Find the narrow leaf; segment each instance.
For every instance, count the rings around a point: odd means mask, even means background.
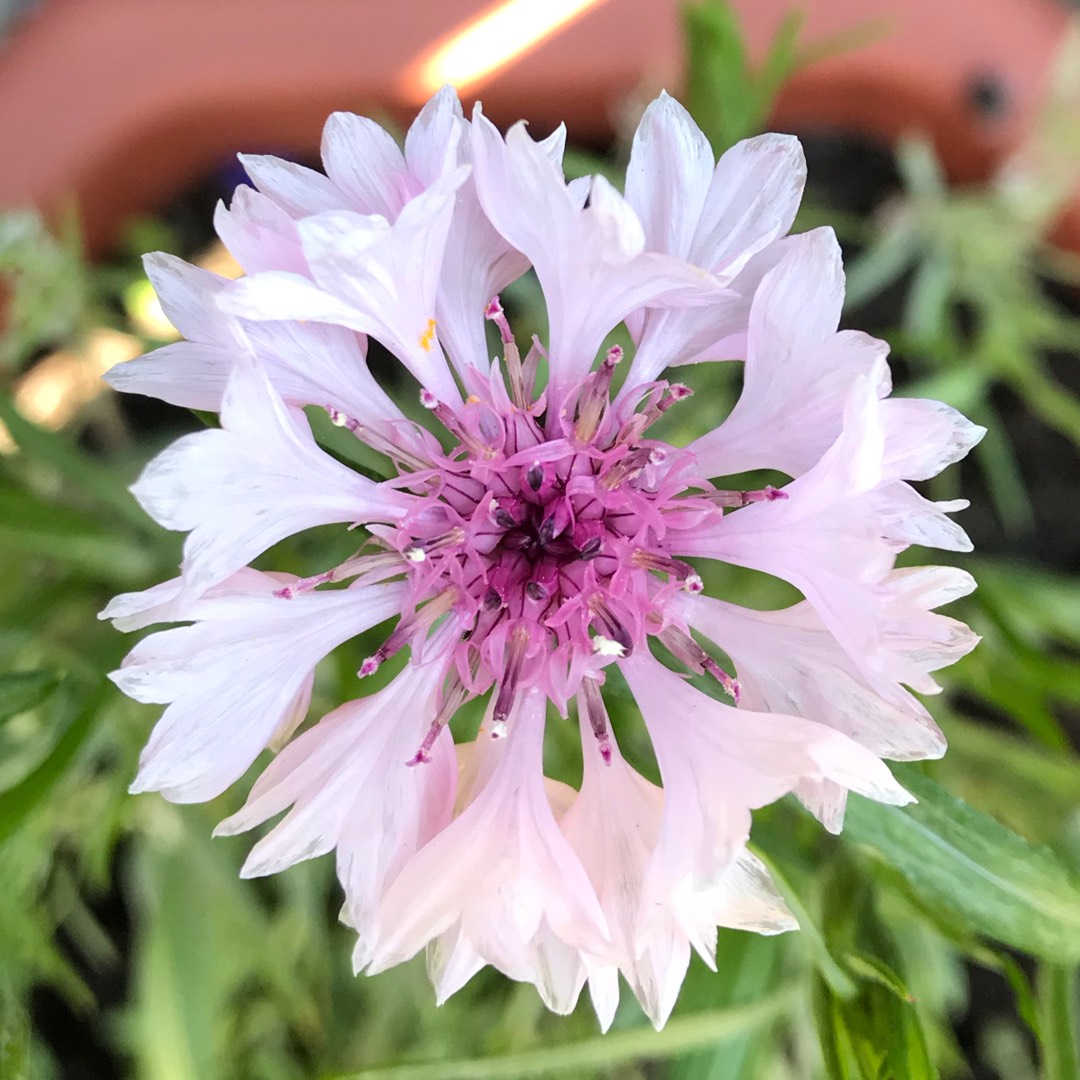
[[[1080,882],[1052,851],[1034,845],[942,789],[911,766],[895,766],[897,776],[920,802],[899,810],[853,796],[849,806],[844,836],[848,842],[865,846],[876,859],[898,872],[921,901],[956,916],[975,932],[1044,958],[1059,962],[1080,958]]]
[[[787,994],[777,994],[750,1005],[703,1012],[673,1019],[661,1032],[641,1028],[599,1036],[578,1042],[489,1058],[398,1065],[338,1075],[332,1080],[523,1080],[527,1078],[560,1075],[577,1078],[592,1069],[609,1071],[633,1061],[662,1059],[718,1043],[756,1029],[777,1017],[791,998]]]
[[[15,672],[0,675],[0,724],[37,706],[46,700],[59,684],[59,676],[54,672],[46,670],[39,671]]]
[[[1080,1080],[1080,1021],[1077,1016],[1080,1009],[1080,970],[1074,965],[1068,967],[1057,964],[1047,964],[1039,971],[1038,986],[1041,1044],[1043,1052],[1043,1080]]]

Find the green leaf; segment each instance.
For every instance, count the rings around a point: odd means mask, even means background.
[[[23,1008],[13,995],[0,990],[0,1076],[5,1080],[30,1080],[30,1028],[28,1018]]]
[[[846,1000],[836,997],[821,980],[815,992],[815,1019],[824,1062],[830,1080],[934,1080],[939,1075],[930,1057],[921,1021],[912,996],[901,978],[878,958],[853,953],[847,959],[849,968],[863,977],[858,996]]]
[[[1077,1020],[1080,1007],[1080,968],[1048,963],[1040,969],[1038,979],[1038,993],[1042,1052],[1043,1080],[1080,1080],[1080,1025]]]
[[[336,1075],[331,1080],[522,1080],[533,1077],[562,1076],[575,1080],[590,1069],[609,1071],[634,1061],[663,1059],[728,1040],[757,1029],[775,1019],[790,1001],[790,994],[774,995],[749,1005],[706,1011],[672,1019],[660,1033],[646,1027],[616,1032],[571,1043],[494,1057],[389,1066]]]
[[[127,490],[124,482],[115,468],[96,462],[85,454],[65,434],[50,431],[25,419],[7,396],[0,393],[0,418],[6,426],[12,438],[24,453],[52,468],[70,484],[103,509],[107,509],[117,518],[136,528],[141,534],[161,534]]]
[[[822,977],[828,984],[831,991],[840,998],[850,998],[857,993],[856,983],[834,958],[817,923],[805,906],[791,883],[778,867],[775,861],[757,847],[753,847],[754,853],[764,862],[780,892],[799,925],[801,940]]]
[[[69,506],[47,502],[24,490],[6,487],[0,490],[0,547],[24,557],[49,559],[65,569],[115,585],[130,586],[151,576],[157,568],[174,563],[178,544],[172,535],[158,529],[155,545],[148,545],[145,539]]]
[[[731,6],[723,0],[706,0],[706,2],[685,6],[683,13],[683,33],[686,56],[686,96],[688,110],[701,128],[718,156],[740,139],[753,132],[757,117],[757,101],[738,18]]]
[[[915,805],[895,809],[853,795],[849,805],[844,834],[846,841],[864,847],[878,860],[900,874],[921,902],[957,917],[973,931],[1053,962],[1080,958],[1080,882],[1052,851],[1034,845],[953,796],[910,766],[893,766],[898,778],[920,801]]]
[[[0,845],[17,830],[21,824],[42,802],[62,778],[79,754],[94,728],[103,703],[114,688],[107,680],[103,679],[92,689],[82,688],[80,698],[76,701],[73,687],[63,711],[70,713],[78,708],[73,717],[61,725],[62,733],[48,756],[28,775],[14,786],[0,794]]]
[[[0,723],[7,721],[39,705],[47,699],[59,684],[60,678],[55,672],[44,670],[24,672],[16,672],[0,675]]]

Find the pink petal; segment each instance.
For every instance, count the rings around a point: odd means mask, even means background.
[[[288,601],[271,595],[243,597],[240,611],[154,634],[135,647],[112,678],[125,693],[139,701],[169,704],[143,752],[132,792],[156,790],[175,802],[196,802],[214,798],[245,771],[295,705],[296,697],[317,662],[339,643],[389,618],[400,607],[402,588],[396,585],[305,595]]]
[[[232,374],[222,408],[222,429],[200,432],[181,438],[149,463],[131,491],[147,512],[166,528],[190,532],[184,550],[183,576],[195,593],[217,583],[284,537],[320,524],[399,519],[408,509],[409,496],[378,485],[334,460],[316,446],[302,417],[289,413],[262,373],[252,364],[240,363]]]

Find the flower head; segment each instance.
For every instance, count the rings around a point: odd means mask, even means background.
[[[217,796],[268,747],[281,750],[221,832],[242,831],[289,810],[253,851],[243,873],[256,876],[334,849],[360,968],[375,973],[424,949],[441,1000],[487,963],[536,986],[551,1009],[570,1010],[586,982],[605,1026],[616,1007],[620,971],[658,1026],[670,1013],[693,948],[710,961],[717,925],[777,932],[795,926],[762,864],[747,851],[752,811],[792,792],[830,829],[840,829],[848,790],[894,804],[909,800],[880,760],[939,756],[945,742],[913,691],[935,691],[930,673],[973,647],[974,635],[933,609],[973,587],[968,575],[950,568],[895,569],[896,555],[913,542],[966,551],[966,536],[946,515],[964,504],[928,502],[910,486],[963,456],[983,432],[940,403],[891,400],[884,343],[838,326],[845,281],[831,230],[788,236],[805,172],[797,140],[771,135],[745,141],[715,163],[701,132],[666,94],[648,108],[634,142],[624,197],[601,178],[564,182],[561,131],[538,143],[518,124],[503,138],[477,108],[470,124],[448,88],[423,109],[401,149],[371,121],[338,113],[326,125],[325,175],[271,158],[245,158],[256,191],[243,186],[215,221],[248,276],[233,284],[160,254],[146,263],[165,310],[188,340],[113,369],[114,386],[221,413],[221,428],[184,437],[150,463],[132,491],[161,525],[188,532],[180,577],[141,594],[120,596],[102,613],[126,630],[168,620],[191,624],[146,637],[113,678],[131,697],[168,706],[144,753],[134,787],[185,802]],[[380,646],[357,661],[360,680],[403,649],[409,662],[384,690],[347,703],[288,741],[307,714],[315,667],[332,648],[392,618]],[[668,446],[653,426],[670,410],[712,410],[662,371],[671,365],[744,360],[744,389],[731,415],[689,446]],[[254,571],[248,564],[285,536],[335,522],[368,534],[355,556],[308,579]],[[803,594],[794,607],[764,612],[706,595],[700,560],[715,560],[780,577]],[[323,451],[301,409],[315,405],[392,464],[392,476],[371,481]],[[548,703],[563,718],[576,711],[586,758],[580,792],[543,777]],[[661,786],[644,779],[619,748],[642,735],[609,715],[603,692],[616,669],[637,703],[659,767]],[[519,342],[497,293],[532,266],[546,297],[549,337]],[[390,349],[414,378],[426,425],[413,422],[366,368],[368,336]],[[464,702],[485,695],[487,712],[476,742],[454,745],[454,715]],[[788,474],[789,483],[734,490],[716,479],[759,468]],[[620,322],[631,331],[633,357],[603,341]],[[489,359],[485,323],[498,333],[499,356]]]

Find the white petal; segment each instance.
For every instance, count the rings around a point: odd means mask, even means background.
[[[714,171],[714,159],[709,143],[689,114],[678,101],[664,92],[646,108],[635,134],[626,175],[626,199],[641,219],[648,249],[689,258]]]
[[[344,194],[323,174],[292,162],[272,156],[240,154],[239,159],[245,170],[258,190],[272,199],[295,219],[346,206]]]
[[[388,218],[395,217],[403,201],[400,184],[397,179],[405,174],[405,161],[394,139],[381,127],[370,119],[345,112],[334,112],[324,126],[321,151],[324,166],[330,179],[349,199],[347,205],[365,214],[379,214]]]

